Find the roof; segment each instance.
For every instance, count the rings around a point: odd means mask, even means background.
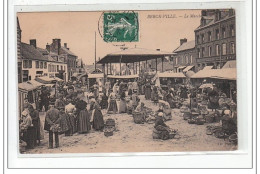
[[[226,68],[224,69],[210,69],[202,70],[193,75],[191,78],[212,78],[221,79],[232,80],[236,80],[237,78],[236,68]]]
[[[75,54],[68,49],[62,46],[61,45],[61,49],[68,54],[75,56],[77,56]]]
[[[206,66],[202,69],[205,70],[209,70],[213,68],[213,66]]]
[[[191,40],[193,41],[186,42],[181,45],[176,49],[172,52],[176,53],[182,51],[189,50],[190,49],[194,49],[195,47],[195,40]]]
[[[222,68],[222,69],[229,68],[236,68],[236,60],[230,60],[232,61],[227,61],[226,63]]]
[[[50,53],[46,50],[48,49],[45,49],[37,47],[37,50],[40,52],[44,55],[48,55]]]
[[[168,52],[153,50],[141,48],[130,48],[117,52],[108,54],[96,63],[102,64],[107,63],[120,63],[120,58],[122,63],[131,63],[141,61],[149,60],[161,57],[173,55],[175,54],[173,53]]]
[[[95,65],[85,65],[84,69],[85,69],[87,73],[93,73],[91,72],[95,71]],[[98,64],[96,64],[96,69],[101,71],[102,73],[102,65]]]
[[[121,79],[125,79],[134,78],[138,78],[139,77],[138,74],[133,74],[135,75],[120,75],[122,76],[116,75],[108,75],[107,78]]]
[[[162,73],[158,73],[158,77],[165,78],[186,78],[184,74],[182,73],[176,73],[168,72],[164,72]]]
[[[223,18],[217,21],[213,20],[213,19],[207,24],[203,26],[200,26],[193,31],[197,31],[197,30],[205,28],[209,26],[223,21],[231,18],[235,16],[235,15],[230,16],[228,15]],[[205,18],[205,16],[202,17]]]
[[[47,61],[48,61],[48,58],[42,55],[42,53],[33,46],[25,43],[21,43],[21,55],[22,59],[38,60]]]

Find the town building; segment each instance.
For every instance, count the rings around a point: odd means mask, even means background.
[[[48,51],[44,49],[37,47],[36,43],[36,39],[32,39],[31,38],[30,43],[31,44],[21,43],[21,49],[22,69],[22,81],[26,81],[33,80],[37,77],[43,76],[54,77],[58,77],[66,81],[68,80],[67,75],[67,64],[58,59],[59,58],[55,59],[49,55]]]
[[[17,60],[18,66],[17,64],[18,70],[17,68],[18,74],[18,83],[22,83],[23,78],[22,77],[22,65],[21,50],[21,34],[22,30],[21,30],[18,17],[17,18]]]
[[[236,59],[236,52],[235,45],[236,41],[235,28],[235,12],[232,8],[227,10],[201,10],[201,18],[200,25],[195,31],[195,45],[197,69],[199,70],[204,68],[206,66],[210,66],[213,68],[221,68],[227,61]]]
[[[194,40],[190,41],[188,41],[185,37],[184,39],[180,39],[180,46],[173,51],[174,55],[172,56],[170,66],[173,67],[173,71],[176,72],[186,72],[191,70],[193,71],[197,71],[195,70],[196,60],[195,42]]]
[[[70,80],[73,75],[73,74],[77,72],[77,59],[78,57],[72,52],[70,50],[67,46],[67,43],[64,43],[64,46],[61,46],[61,39],[56,39],[58,38],[54,39],[53,39],[51,44],[47,44],[46,46],[46,50],[49,52],[51,57],[55,57],[56,56],[65,63],[67,64],[68,80]]]

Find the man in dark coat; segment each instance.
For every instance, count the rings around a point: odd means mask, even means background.
[[[32,105],[29,105],[28,107],[29,113],[32,119],[32,121],[34,132],[33,137],[34,135],[33,139],[34,141],[34,145],[40,144],[40,122],[39,113],[38,111],[34,109]]]
[[[49,132],[49,148],[53,149],[53,133],[55,136],[55,147],[58,148],[59,146],[59,139],[58,135],[59,135],[58,129],[60,120],[59,111],[58,109],[54,108],[54,106],[52,105],[50,105],[50,109],[47,111],[45,119],[44,130],[50,131]]]

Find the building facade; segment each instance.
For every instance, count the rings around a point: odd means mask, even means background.
[[[57,57],[63,62],[67,64],[68,81],[69,80],[70,80],[73,75],[73,74],[77,72],[77,59],[78,57],[72,52],[70,50],[67,46],[67,43],[64,43],[64,46],[61,46],[61,39],[53,39],[51,44],[49,45],[48,43],[46,46],[46,50],[51,54],[49,55],[55,58],[55,56],[59,56]]]
[[[174,73],[175,72],[180,72],[192,70],[195,71],[196,60],[195,41],[189,41],[189,43],[185,37],[184,39],[180,39],[180,46],[173,51],[173,53],[175,53],[171,59]]]
[[[236,39],[235,28],[235,12],[232,8],[228,10],[202,10],[201,14],[201,18],[200,25],[195,31],[195,45],[197,68],[198,70],[202,69],[206,66],[213,66],[213,68],[221,68],[227,61],[236,59],[236,48],[235,44]]]

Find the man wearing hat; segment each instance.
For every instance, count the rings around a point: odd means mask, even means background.
[[[55,136],[55,146],[56,148],[59,147],[59,143],[58,130],[60,119],[59,114],[59,110],[53,107],[55,106],[50,104],[49,109],[46,114],[45,120],[44,129],[45,130],[49,131],[49,148],[52,149],[53,147],[53,133]]]

